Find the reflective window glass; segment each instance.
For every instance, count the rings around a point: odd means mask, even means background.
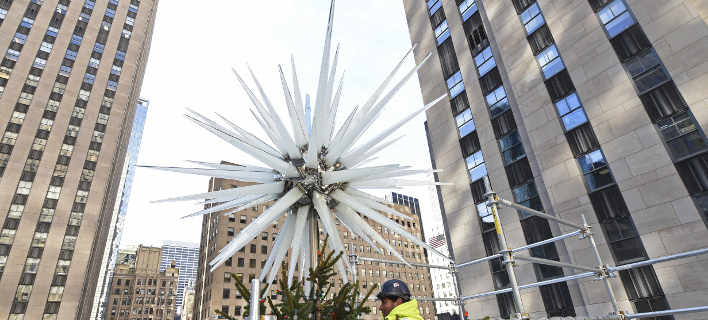
[[[554,44],[549,47],[537,55],[537,59],[541,67],[545,78],[548,79],[559,72],[565,68],[564,64],[560,58],[557,48],[555,44]]]
[[[541,13],[537,3],[533,3],[530,7],[520,14],[525,29],[528,35],[532,33],[545,23],[545,21]]]
[[[598,14],[606,29],[610,37],[613,37],[620,33],[635,23],[633,18],[632,18],[622,0],[615,0],[604,8],[598,12]]]
[[[494,58],[492,54],[491,47],[488,47],[475,57],[475,63],[478,69],[480,77],[484,75],[489,71],[496,66]]]
[[[443,42],[448,38],[449,38],[450,34],[448,27],[447,21],[445,19],[435,30],[435,35],[437,40],[437,44],[439,45]]]
[[[477,6],[474,0],[463,0],[458,6],[460,12],[464,21],[466,21],[470,16],[476,12],[477,12]]]

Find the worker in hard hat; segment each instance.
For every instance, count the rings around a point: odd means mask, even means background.
[[[381,301],[379,308],[385,320],[400,320],[404,319],[411,320],[423,320],[419,312],[417,301],[411,298],[409,287],[402,281],[397,279],[392,279],[387,281],[383,284],[380,292],[376,295],[377,299]]]

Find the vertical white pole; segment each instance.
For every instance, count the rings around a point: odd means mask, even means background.
[[[249,320],[260,320],[260,300],[259,302],[260,296],[260,280],[258,278],[251,280],[251,298],[249,314]]]

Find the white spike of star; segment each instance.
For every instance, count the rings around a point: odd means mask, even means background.
[[[386,205],[391,203],[360,190],[372,188],[396,189],[402,186],[444,185],[442,183],[397,179],[392,178],[428,172],[432,170],[413,170],[398,164],[369,167],[363,166],[375,159],[374,155],[385,150],[400,138],[383,142],[388,136],[444,97],[435,100],[404,117],[385,120],[391,125],[366,142],[355,145],[381,113],[397,92],[417,71],[430,55],[418,63],[388,92],[384,91],[415,46],[409,51],[361,108],[355,107],[340,127],[335,127],[343,85],[343,74],[335,91],[338,48],[330,65],[330,54],[335,1],[332,0],[311,127],[308,131],[309,112],[304,110],[300,86],[292,59],[292,91],[282,70],[278,70],[286,103],[281,107],[289,117],[282,118],[249,67],[254,87],[260,96],[260,100],[236,71],[231,69],[257,111],[250,110],[269,139],[259,137],[221,116],[222,125],[192,110],[187,118],[262,163],[258,166],[221,164],[191,161],[202,168],[152,167],[153,169],[259,183],[255,185],[170,198],[153,202],[196,201],[209,207],[189,215],[214,214],[230,214],[254,205],[276,200],[274,204],[246,227],[228,243],[210,263],[212,271],[232,256],[277,219],[287,216],[259,278],[270,284],[280,268],[286,252],[292,247],[288,283],[292,282],[294,267],[298,263],[304,271],[311,267],[310,255],[319,249],[311,246],[318,235],[305,230],[315,218],[325,233],[330,236],[329,247],[336,252],[346,250],[333,217],[336,217],[350,230],[379,250],[377,243],[405,263],[403,257],[382,238],[358,213],[369,218],[433,252],[433,248],[403,229],[380,212],[401,216],[405,216]],[[346,271],[354,271],[345,258],[337,262],[337,268],[346,280]],[[306,293],[311,284],[305,281]],[[300,281],[304,273],[300,272]]]

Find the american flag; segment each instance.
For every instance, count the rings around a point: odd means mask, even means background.
[[[440,234],[440,235],[433,237],[429,239],[429,243],[433,248],[437,248],[442,246],[446,244],[445,238],[444,234]]]

